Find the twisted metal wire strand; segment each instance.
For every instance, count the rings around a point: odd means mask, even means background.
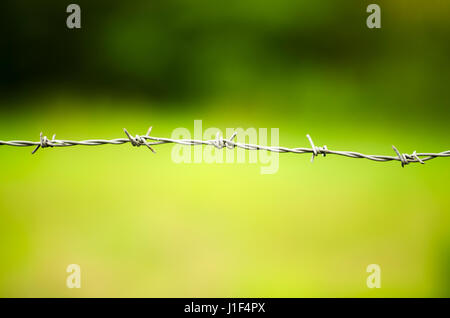
[[[15,146],[21,147],[36,146],[32,153],[33,155],[39,148],[58,147],[64,147],[80,145],[91,146],[110,144],[117,145],[129,143],[133,146],[138,147],[144,145],[150,149],[153,153],[156,153],[152,146],[157,145],[171,143],[194,146],[197,145],[209,145],[221,149],[225,147],[232,150],[236,147],[248,150],[263,150],[281,153],[298,153],[296,154],[308,153],[312,153],[311,162],[313,162],[315,157],[321,154],[325,157],[327,154],[331,154],[354,158],[363,158],[379,162],[394,161],[400,161],[402,167],[411,163],[419,163],[423,164],[427,161],[439,157],[450,157],[450,150],[445,151],[438,153],[417,153],[415,150],[412,154],[400,153],[396,146],[392,146],[397,156],[375,155],[367,155],[351,151],[339,151],[327,149],[327,146],[317,147],[310,136],[306,135],[312,148],[291,148],[276,146],[265,146],[235,142],[236,132],[228,139],[223,139],[218,132],[214,140],[174,139],[150,136],[152,128],[151,126],[144,136],[137,135],[133,136],[124,128],[127,138],[120,138],[108,140],[102,139],[93,139],[81,141],[63,140],[56,139],[55,134],[50,141],[41,131],[39,142],[11,140],[13,141],[0,141],[0,145]]]

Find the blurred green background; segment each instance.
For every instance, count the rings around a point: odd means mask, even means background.
[[[444,158],[401,168],[399,162],[380,163],[334,156],[318,157],[312,165],[309,155],[281,154],[278,173],[261,176],[259,164],[175,164],[171,159],[171,145],[157,146],[157,154],[130,145],[41,149],[31,157],[31,148],[0,147],[1,172],[0,195],[0,297],[440,297],[450,297],[450,199],[448,186],[450,162]],[[75,140],[124,137],[123,126],[135,134],[144,134],[151,124],[155,136],[168,137],[177,126],[193,130],[193,120],[202,119],[204,127],[280,128],[280,145],[291,147],[309,147],[305,134],[311,134],[317,146],[325,144],[331,149],[393,155],[392,143],[403,152],[439,152],[449,149],[449,104],[450,5],[449,1],[377,1],[381,8],[382,29],[366,28],[368,1],[180,1],[76,1],[81,7],[81,30],[66,29],[66,6],[73,1],[16,1],[5,2],[1,13],[4,26],[0,54],[0,140],[38,140],[40,130],[50,137]],[[81,265],[81,289],[66,288],[66,267],[73,263]],[[368,289],[366,267],[373,263],[381,266],[381,289]]]

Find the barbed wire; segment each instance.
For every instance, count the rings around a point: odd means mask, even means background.
[[[139,147],[144,145],[150,149],[153,153],[156,153],[152,146],[171,143],[193,146],[198,145],[209,145],[221,149],[225,147],[229,149],[240,148],[248,150],[263,150],[281,153],[294,153],[299,154],[308,153],[312,154],[311,163],[317,155],[322,155],[333,154],[353,158],[363,158],[379,162],[396,161],[400,161],[402,167],[411,163],[419,163],[423,164],[429,160],[440,157],[450,157],[450,150],[445,151],[438,153],[417,153],[415,150],[412,154],[400,153],[396,146],[392,146],[397,156],[375,155],[367,155],[352,151],[339,151],[327,149],[328,146],[316,147],[310,135],[306,135],[312,148],[291,148],[276,146],[266,146],[235,142],[234,140],[238,132],[234,132],[230,138],[224,139],[218,131],[215,140],[175,139],[150,136],[152,128],[151,126],[144,136],[137,135],[133,136],[124,128],[127,138],[105,139],[93,139],[81,141],[63,140],[56,139],[55,134],[50,141],[41,131],[40,136],[40,140],[36,142],[15,140],[9,141],[0,141],[0,145],[23,147],[36,146],[32,153],[33,154],[41,148],[56,147],[64,147],[81,145],[88,146],[94,146],[110,144],[119,145],[129,143],[133,146]]]

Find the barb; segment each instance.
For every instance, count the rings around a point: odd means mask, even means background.
[[[34,146],[33,154],[41,148],[56,147],[64,147],[81,145],[88,146],[94,146],[110,144],[115,145],[119,145],[129,143],[136,147],[143,145],[147,147],[154,153],[156,153],[152,146],[172,143],[190,146],[203,145],[208,145],[221,149],[225,147],[229,149],[240,148],[247,150],[263,150],[281,153],[294,153],[298,154],[307,153],[312,153],[311,162],[313,162],[315,157],[321,154],[325,157],[327,154],[331,154],[354,158],[363,158],[378,162],[399,161],[403,167],[411,163],[419,163],[423,164],[429,160],[440,157],[450,157],[450,150],[445,151],[438,153],[418,153],[415,151],[411,154],[400,153],[396,147],[392,146],[397,156],[375,155],[367,155],[351,151],[339,151],[327,149],[328,146],[316,147],[310,135],[305,135],[310,142],[311,148],[291,148],[275,146],[273,147],[234,142],[237,132],[236,132],[228,139],[223,139],[218,132],[216,139],[212,140],[174,139],[149,136],[153,127],[150,127],[144,136],[137,135],[133,136],[124,128],[127,138],[120,138],[108,140],[102,139],[94,139],[81,141],[63,140],[57,140],[55,134],[50,141],[41,131],[39,142],[11,140],[13,141],[0,141],[0,145],[23,147]]]
[[[148,130],[146,135],[145,136],[141,136],[137,135],[134,137],[132,137],[129,133],[126,128],[123,129],[126,134],[128,137],[132,145],[138,147],[142,145],[146,145],[153,153],[157,153],[156,152],[149,144],[145,138],[149,138],[151,136],[149,136],[152,129],[152,127],[151,126]]]
[[[314,162],[314,158],[319,154],[323,154],[324,158],[326,155],[327,148],[325,144],[322,148],[318,147],[315,146],[313,141],[309,134],[306,135],[312,147],[312,151],[313,151],[311,159],[312,164]]]

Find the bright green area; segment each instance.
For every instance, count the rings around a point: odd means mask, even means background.
[[[260,175],[260,164],[176,164],[171,161],[171,145],[158,146],[156,156],[146,149],[123,146],[109,146],[44,149],[32,156],[29,148],[2,147],[1,217],[2,267],[0,283],[3,296],[355,296],[448,296],[450,238],[447,231],[450,223],[448,190],[449,166],[446,159],[430,161],[425,165],[411,165],[402,169],[399,162],[381,163],[333,156],[319,157],[311,164],[309,155],[281,154],[278,174]],[[151,105],[129,101],[89,101],[62,97],[57,100],[46,100],[47,111],[12,118],[1,130],[3,136],[36,140],[41,126],[47,133],[58,132],[57,137],[73,139],[122,137],[122,126],[134,133],[145,133],[147,126],[152,125],[156,136],[169,136],[172,129],[178,127],[193,129],[193,120],[200,117],[187,114],[172,115],[151,109]],[[393,141],[404,152],[445,150],[448,135],[431,127],[427,133],[412,131],[407,133],[395,126],[373,127],[352,126],[342,119],[333,126],[306,117],[295,122],[281,114],[280,144],[290,146],[309,146],[303,133],[312,131],[317,144],[326,140],[329,149],[350,149],[370,153],[393,154],[390,145]],[[80,264],[83,272],[83,287],[77,291],[65,288],[65,267],[72,263]],[[231,115],[223,117],[219,107],[211,106],[212,111],[203,114],[204,126],[236,127]],[[372,263],[380,264],[382,271],[382,289],[370,291],[365,284],[365,267]],[[257,127],[271,127],[273,120],[267,110],[252,121],[246,116],[241,116]],[[60,102],[65,104],[64,111],[52,111]],[[96,110],[102,104],[105,109],[88,112],[90,102]],[[117,112],[107,112],[108,105],[117,107]],[[239,108],[231,108],[231,114],[239,114]]]

